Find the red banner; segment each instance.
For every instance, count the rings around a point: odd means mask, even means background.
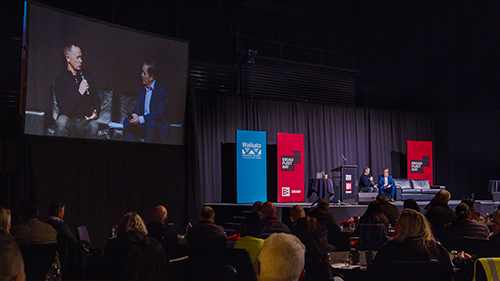
[[[433,149],[431,141],[407,141],[407,163],[408,179],[428,179],[430,184],[433,185]]]
[[[304,177],[304,158],[303,153],[304,149],[303,138],[303,134],[298,134],[278,133],[277,138],[278,172],[277,176],[278,180],[278,202],[304,202],[304,184],[305,186]]]

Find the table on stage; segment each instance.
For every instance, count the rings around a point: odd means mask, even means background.
[[[317,194],[318,198],[325,198],[329,199],[335,195],[333,183],[332,179],[324,179],[320,178],[322,179],[310,179],[308,185],[308,192],[307,196],[308,198],[314,194],[315,193]]]

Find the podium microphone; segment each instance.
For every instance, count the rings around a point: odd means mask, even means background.
[[[82,81],[86,79],[85,78],[81,70],[80,72],[80,76],[81,74]],[[90,95],[88,88],[87,87],[86,94],[89,95]],[[88,85],[89,87],[91,86],[89,85]]]
[[[342,154],[340,154],[342,158],[343,158],[345,162],[347,161],[346,157]]]

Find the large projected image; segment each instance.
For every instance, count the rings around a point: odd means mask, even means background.
[[[27,57],[25,134],[95,139],[114,140],[183,145],[184,141],[184,130],[189,46],[187,42],[153,35],[77,16],[38,4],[28,2],[26,20],[26,43]]]

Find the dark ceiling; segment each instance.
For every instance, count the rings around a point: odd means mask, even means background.
[[[135,2],[111,0],[40,0],[45,4],[79,14],[133,28],[163,35],[185,39],[190,42],[190,59],[196,61],[234,65],[249,47],[257,47],[259,54],[273,56],[272,48],[284,44],[326,51],[341,59],[331,60],[332,66],[358,70],[357,106],[424,111],[453,111],[495,109],[500,106],[500,102],[497,98],[498,88],[500,57],[498,49],[500,45],[500,1],[386,1],[272,0],[219,0],[160,1],[144,0]],[[22,1],[17,1],[7,8],[11,25],[2,24],[3,34],[21,38],[22,13]],[[295,56],[287,60],[307,60],[306,56]]]

